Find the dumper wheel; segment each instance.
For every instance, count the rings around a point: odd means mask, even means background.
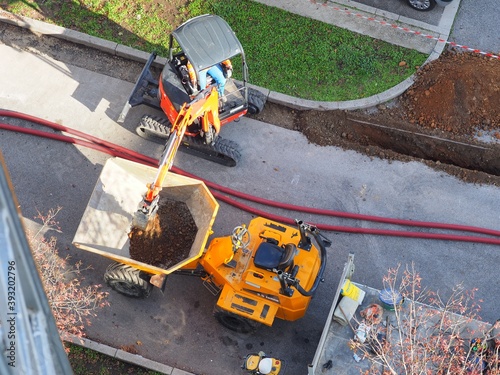
[[[265,95],[259,91],[254,89],[249,88],[248,91],[248,113],[251,115],[256,115],[260,113],[263,109],[265,105],[266,99]]]
[[[227,328],[233,331],[240,333],[247,334],[255,332],[260,324],[254,321],[224,310],[220,307],[216,306],[213,313],[218,322]]]
[[[105,282],[114,290],[126,296],[137,298],[146,298],[150,295],[153,285],[149,283],[148,276],[143,272],[131,266],[120,263],[112,263],[106,270],[104,277]]]

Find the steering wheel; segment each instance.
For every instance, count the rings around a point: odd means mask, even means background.
[[[250,242],[250,234],[245,226],[236,226],[233,231],[231,238],[233,246],[235,250],[235,251],[241,248],[245,249],[248,246]]]

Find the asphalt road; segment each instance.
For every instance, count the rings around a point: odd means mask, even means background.
[[[444,7],[435,7],[432,11],[424,12],[415,10],[408,5],[405,0],[353,0],[352,2],[353,6],[357,3],[363,4],[383,11],[393,13],[411,20],[421,22],[424,24],[435,26],[439,26],[441,20],[445,9]]]
[[[287,374],[304,374],[312,358],[347,254],[353,252],[356,258],[355,281],[378,288],[382,287],[382,277],[389,268],[414,262],[426,286],[438,290],[446,297],[454,286],[461,283],[467,289],[478,288],[476,300],[483,299],[481,317],[491,322],[498,318],[499,282],[498,273],[499,247],[461,242],[449,242],[348,234],[326,233],[332,241],[325,279],[304,318],[298,322],[276,322],[272,328],[264,328],[250,336],[238,335],[218,325],[211,314],[216,298],[207,291],[197,278],[170,276],[165,294],[156,289],[148,300],[140,301],[126,298],[111,291],[109,298],[110,306],[99,313],[87,330],[90,338],[117,347],[134,344],[142,356],[199,374],[228,375],[239,374],[242,357],[249,352],[263,350],[287,361]],[[248,119],[224,127],[223,135],[240,143],[244,148],[242,161],[236,168],[226,168],[180,153],[176,160],[176,166],[220,184],[266,198],[301,205],[392,217],[499,228],[500,188],[467,184],[417,163],[386,162],[332,147],[319,147],[308,143],[301,134]],[[125,125],[121,126],[115,122],[132,84],[8,46],[0,44],[2,71],[0,75],[0,107],[27,113],[58,122],[155,157],[160,155],[161,147],[138,138],[133,131],[136,121],[148,108],[133,109]],[[28,228],[37,227],[32,218],[38,213],[62,206],[59,218],[61,232],[48,233],[57,236],[61,255],[71,255],[74,262],[81,260],[94,268],[85,272],[87,283],[101,283],[108,260],[93,254],[76,250],[70,243],[107,156],[82,147],[1,131],[0,143]],[[229,234],[234,226],[248,222],[252,216],[223,203],[214,226],[214,237]],[[275,213],[310,221],[370,227],[374,224],[302,215],[271,209]],[[465,43],[456,30],[461,21],[466,22],[467,13],[463,13],[465,18],[458,17],[452,36],[459,43]],[[462,0],[461,12],[474,1]],[[25,126],[31,125],[16,121],[8,121]]]
[[[299,323],[278,322],[271,328],[264,328],[254,335],[242,337],[216,324],[211,313],[216,300],[196,278],[171,276],[164,296],[158,289],[145,302],[129,299],[112,292],[109,297],[111,306],[101,311],[87,330],[90,338],[117,347],[135,344],[140,354],[148,358],[200,374],[239,374],[242,357],[249,352],[263,350],[288,361],[288,374],[303,374],[313,355],[341,270],[349,252],[355,253],[357,267],[354,280],[380,289],[383,276],[389,268],[414,262],[426,285],[447,295],[453,286],[463,282],[466,288],[479,287],[477,298],[484,299],[482,315],[485,320],[494,321],[497,317],[499,286],[497,272],[500,255],[496,246],[335,233],[325,233],[332,241],[325,278],[306,315]],[[262,197],[295,204],[377,215],[498,228],[500,191],[497,187],[471,185],[434,171],[419,163],[390,163],[332,147],[310,145],[302,134],[248,119],[224,127],[223,135],[240,143],[244,149],[242,163],[234,168],[226,168],[180,153],[175,164],[180,168],[223,185]],[[159,157],[162,147],[140,140],[133,131],[134,125],[146,108],[132,109],[125,126],[116,125],[115,120],[131,88],[132,84],[0,44],[3,67],[0,83],[0,106],[52,120],[152,156]],[[86,272],[87,282],[102,283],[102,275],[110,261],[96,255],[75,250],[70,244],[98,176],[107,156],[84,148],[19,134],[1,132],[1,145],[26,222],[30,227],[37,210],[44,212],[51,208],[63,207],[59,217],[61,232],[57,234],[61,255],[71,255],[74,261],[80,260],[94,268]],[[250,215],[223,204],[214,226],[214,236],[228,235],[233,227],[250,221]],[[283,212],[273,209],[273,213],[314,221],[369,227],[373,225]]]

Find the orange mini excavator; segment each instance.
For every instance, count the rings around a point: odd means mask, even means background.
[[[236,120],[248,113],[257,114],[263,109],[266,98],[261,92],[247,87],[248,71],[244,52],[241,44],[226,21],[215,15],[204,15],[189,19],[170,34],[169,55],[158,78],[154,76],[152,67],[157,55],[152,53],[142,71],[118,119],[119,124],[124,122],[130,108],[143,104],[161,110],[164,116],[143,115],[136,132],[142,137],[163,143],[170,133],[170,128],[177,118],[180,110],[185,103],[191,102],[198,92],[203,91],[206,87],[199,87],[200,75],[219,63],[223,66],[230,60],[241,62],[241,71],[235,66],[242,78],[242,82],[236,82],[232,77],[232,70],[224,69],[225,81],[225,89],[218,105],[220,124],[212,124],[195,120],[187,127],[182,145],[183,150],[195,155],[229,166],[235,166],[240,158],[239,146],[235,142],[219,137],[220,126]],[[215,85],[217,83],[207,74],[207,86]]]

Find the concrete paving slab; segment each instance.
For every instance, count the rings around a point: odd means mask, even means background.
[[[398,0],[386,1],[378,0],[383,4],[388,3],[382,8],[377,7],[378,3],[368,0],[364,2],[345,0],[340,0],[323,2],[314,2],[306,0],[293,0],[285,2],[274,0],[257,0],[261,3],[283,9],[290,12],[311,18],[394,44],[403,47],[417,50],[423,53],[431,53],[436,45],[436,40],[425,38],[403,30],[394,28],[390,26],[392,24],[438,38],[447,38],[450,32],[451,24],[458,8],[458,1],[446,8],[439,8],[436,12],[432,11],[432,17],[426,16],[411,18],[412,12],[419,13],[410,9],[401,12],[401,5],[394,7],[392,3],[398,4]]]
[[[91,350],[93,350],[109,356],[114,358],[116,355],[118,350],[116,348],[106,345],[90,340],[83,338],[82,340],[85,347]],[[74,343],[78,344],[78,341]]]

